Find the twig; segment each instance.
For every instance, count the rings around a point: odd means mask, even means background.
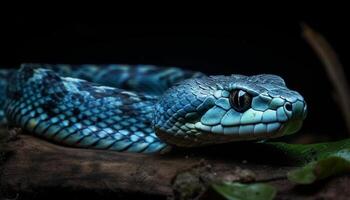
[[[306,24],[302,24],[303,36],[316,53],[320,59],[323,63],[326,71],[335,89],[335,93],[345,121],[347,128],[349,136],[350,134],[350,95],[349,90],[348,83],[346,79],[342,64],[339,60],[337,55],[334,50],[324,37],[319,33],[315,31],[309,26]]]

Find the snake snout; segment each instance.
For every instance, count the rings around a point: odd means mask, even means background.
[[[292,103],[287,101],[284,105],[284,109],[286,113],[289,117],[289,118],[293,120],[294,119],[301,119],[301,120],[305,119],[305,118],[307,114],[307,106],[305,102],[300,100],[295,101],[297,102]]]
[[[284,110],[288,117],[288,119],[281,128],[279,132],[279,134],[284,135],[289,135],[299,131],[302,125],[303,121],[306,117],[307,113],[307,106],[306,102],[302,99],[299,99],[293,102],[291,101],[286,101],[283,106]]]

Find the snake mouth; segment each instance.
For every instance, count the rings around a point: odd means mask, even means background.
[[[254,140],[274,138],[292,134],[296,132],[301,128],[303,121],[295,119],[297,120],[291,120],[283,122],[278,121],[276,122],[263,123],[247,124],[238,125],[234,126],[230,126],[226,127],[221,125],[213,126],[209,131],[208,127],[201,126],[199,121],[196,125],[196,129],[199,133],[196,135],[205,143],[213,143],[214,138],[215,136],[215,143],[223,143],[227,142],[236,141]]]
[[[224,140],[219,142],[219,143],[223,142],[232,141],[253,140],[261,138],[270,138],[282,136],[285,128],[287,124],[286,122],[277,122],[246,124],[241,124],[233,126],[226,126],[218,125],[210,127],[208,126],[204,126],[199,122],[195,124],[195,127],[198,132],[197,136],[203,136],[203,140],[207,136],[212,135],[216,137],[220,137]]]
[[[195,128],[191,130],[193,132],[184,135],[182,134],[170,134],[163,130],[158,129],[156,132],[157,136],[171,144],[176,146],[183,147],[205,146],[208,145],[224,143],[239,141],[243,141],[265,139],[280,137],[284,135],[288,135],[294,133],[299,130],[302,124],[303,120],[290,120],[285,122],[272,122],[266,123],[246,124],[234,126],[227,127],[219,125],[213,126],[209,129],[208,126],[201,126],[199,122],[195,124]]]

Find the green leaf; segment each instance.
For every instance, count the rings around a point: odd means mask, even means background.
[[[312,162],[302,167],[288,172],[287,176],[289,180],[295,183],[302,184],[309,184],[314,182],[317,178],[314,172],[316,162]]]
[[[318,180],[324,179],[334,175],[337,175],[343,173],[350,172],[350,149],[343,149],[331,154],[327,155],[327,157],[319,159],[320,160],[310,162],[303,167],[294,170],[289,172],[287,176],[289,180],[298,184],[310,184]]]
[[[344,139],[346,140],[342,140],[335,142],[322,143],[310,144],[290,144],[279,142],[274,142],[264,143],[267,145],[271,146],[276,149],[281,151],[285,154],[290,158],[303,163],[307,163],[313,161],[322,159],[331,156],[344,149],[350,149],[350,139]]]
[[[269,200],[274,199],[275,195],[276,195],[277,191],[273,186],[267,184],[259,183],[247,184],[235,183],[223,182],[225,183],[216,184],[212,184],[212,187],[215,191],[226,199],[231,200]]]
[[[284,153],[289,158],[300,162],[304,164],[304,166],[291,171],[287,175],[288,179],[293,182],[299,184],[310,184],[315,182],[315,181],[330,177],[331,176],[340,174],[350,172],[350,139],[340,140],[340,141],[324,143],[310,144],[289,144],[280,142],[276,142],[264,143]]]

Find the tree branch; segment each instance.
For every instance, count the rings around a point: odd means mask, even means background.
[[[149,155],[103,151],[62,147],[28,135],[21,135],[16,139],[8,142],[0,147],[0,153],[9,152],[2,155],[2,165],[0,162],[0,194],[3,198],[38,199],[60,199],[70,197],[81,198],[86,197],[93,198],[114,199],[118,197],[141,199],[164,199],[168,197],[173,197],[177,199],[200,198],[207,198],[208,184],[218,181],[265,182],[271,184],[278,188],[278,197],[284,198],[293,197],[304,197],[285,177],[286,172],[293,167],[257,163],[243,162],[236,156],[243,153],[237,149],[237,145],[229,145],[221,148],[201,149],[196,151],[172,153],[164,155]],[[330,189],[321,188],[307,195],[318,197],[331,194],[348,196],[350,192],[338,192],[336,186],[350,184],[350,178],[346,175],[341,182],[331,183]],[[279,157],[269,154],[266,159],[274,158],[278,163]],[[261,152],[259,156],[265,154],[269,152]],[[254,150],[256,155],[260,150]]]

